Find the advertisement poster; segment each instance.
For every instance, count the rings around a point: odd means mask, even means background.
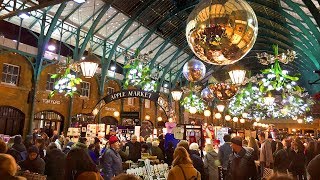
[[[225,143],[223,139],[224,135],[228,134],[228,128],[226,128],[222,127],[222,129],[220,126],[219,129],[218,127],[216,131],[217,133],[216,139],[219,140],[220,140],[220,146],[224,144]]]
[[[121,123],[122,121],[122,126],[141,126],[140,120],[140,116],[139,112],[122,112],[120,113]]]

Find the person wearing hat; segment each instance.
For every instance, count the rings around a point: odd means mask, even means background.
[[[32,146],[28,148],[28,154],[27,159],[23,161],[20,163],[19,164],[22,170],[28,170],[28,171],[40,174],[44,174],[45,168],[45,164],[44,160],[39,157],[39,151],[37,147],[36,146]]]
[[[103,169],[104,179],[107,180],[111,180],[112,177],[116,176],[121,173],[122,173],[123,170],[122,165],[122,160],[120,154],[118,153],[120,149],[120,143],[117,137],[116,136],[112,136],[109,138],[109,142],[110,148],[106,150],[104,154],[102,155],[102,159],[101,164]]]
[[[228,166],[227,171],[227,180],[247,180],[251,178],[252,180],[257,179],[257,174],[256,167],[254,161],[253,156],[250,151],[248,151],[242,147],[242,138],[240,137],[235,137],[231,139],[231,147],[233,151],[229,158]]]

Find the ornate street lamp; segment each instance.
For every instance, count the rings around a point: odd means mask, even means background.
[[[179,86],[177,82],[177,85],[176,86],[172,91],[171,89],[171,93],[173,100],[178,101],[181,99],[183,92]]]
[[[230,77],[233,84],[240,85],[244,82],[245,78],[246,72],[245,70],[241,70],[237,69],[239,70],[232,70],[228,72]]]
[[[82,73],[85,78],[89,78],[93,77],[99,65],[100,61],[100,60],[97,56],[92,53],[92,49],[90,48],[88,51],[88,56],[87,56],[82,60],[79,62],[82,72]]]

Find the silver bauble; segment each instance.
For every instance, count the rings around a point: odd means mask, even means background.
[[[201,98],[207,102],[211,102],[214,98],[214,96],[210,89],[206,87],[207,88],[204,88],[201,92]]]
[[[183,74],[186,79],[191,82],[195,82],[199,81],[204,77],[206,72],[206,68],[204,64],[201,61],[194,59],[185,63],[185,65],[183,67]]]
[[[255,13],[248,3],[242,0],[202,0],[194,9],[188,17],[186,31],[186,36],[189,46],[198,58],[208,63],[218,65],[225,65],[232,64],[241,59],[249,52],[255,43],[258,32],[258,22]]]

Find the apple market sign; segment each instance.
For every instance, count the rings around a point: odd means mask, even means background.
[[[123,91],[119,91],[106,96],[103,99],[105,102],[107,104],[111,102],[119,99],[135,97],[140,98],[148,99],[152,101],[157,102],[159,97],[159,93],[143,91],[141,90],[125,90]]]

